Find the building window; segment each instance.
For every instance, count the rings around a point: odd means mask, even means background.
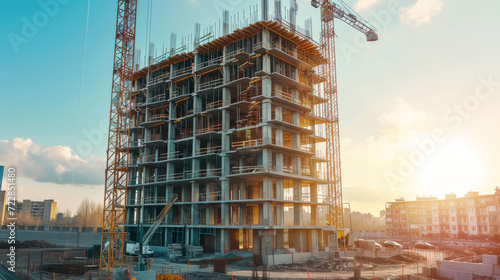
[[[476,231],[476,226],[471,226],[471,231]]]

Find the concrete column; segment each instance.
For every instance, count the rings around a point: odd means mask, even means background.
[[[246,213],[246,204],[240,204],[239,207],[239,223],[240,225],[244,225],[248,224],[246,222],[247,211]]]
[[[280,202],[279,201],[276,205],[276,213],[277,211],[276,220],[276,225],[279,226],[283,226],[284,224],[284,203]],[[276,180],[276,199],[279,200],[284,200],[283,180],[284,179],[278,178]]]
[[[299,97],[299,90],[295,88],[291,89],[291,94],[292,100],[300,100]]]
[[[271,167],[275,165],[273,165],[272,156],[272,150],[267,148],[264,148],[262,151],[262,165],[265,170],[269,170],[270,165]]]
[[[278,129],[275,130],[275,135],[276,145],[283,146],[284,142],[283,144],[283,131],[284,130],[276,128]]]
[[[195,246],[199,246],[200,245],[199,232],[199,228],[191,228],[190,230],[189,228],[190,236],[190,243],[188,243]]]
[[[293,200],[296,201],[302,201],[302,188],[301,181],[299,180],[294,180],[293,183],[293,190],[294,196]],[[301,225],[302,219],[302,204],[296,203],[294,205],[294,225],[297,225],[295,226]]]
[[[292,112],[292,124],[298,126],[300,126],[300,113],[298,112]]]
[[[274,167],[275,165],[275,170],[279,172],[283,171],[283,153],[276,153],[275,156],[275,162]]]
[[[310,186],[310,196],[311,202],[318,202],[317,188],[317,184],[313,183],[311,183]],[[317,207],[313,205],[312,207],[311,205],[311,225],[316,225],[318,224],[317,217]]]
[[[280,106],[276,106],[275,109],[275,120],[282,121],[283,119],[283,108]]]
[[[223,105],[226,106],[230,105],[231,103],[231,89],[227,88],[223,88],[222,91],[222,95]],[[225,78],[225,75],[224,76]]]
[[[264,202],[262,206],[262,212],[263,220],[261,224],[261,225],[270,226],[274,225],[274,209],[272,203],[273,202]],[[263,179],[263,194],[261,197],[265,199],[269,199],[272,198],[273,186],[272,177],[266,175]]]
[[[213,206],[207,204],[206,206],[205,213],[205,224],[208,225],[213,225],[212,212],[213,212],[212,209]]]
[[[268,261],[268,257],[273,255],[274,249],[273,241],[275,236],[276,235],[275,230],[259,230],[260,244],[261,248],[262,264],[265,265],[269,265]]]
[[[276,250],[283,249],[284,249],[284,230],[280,229],[277,229],[276,232]]]
[[[225,229],[221,229],[220,232],[219,252],[219,253],[224,254],[228,252],[229,250],[229,230]]]
[[[199,223],[199,204],[192,204],[191,207],[191,225],[198,225]],[[193,182],[192,184],[191,201],[195,203],[198,202],[199,202],[199,183],[197,183]]]
[[[303,251],[307,250],[306,240],[304,230],[295,230],[295,250],[299,251]]]
[[[318,230],[314,229],[309,231],[311,232],[311,237],[310,239],[311,241],[311,246],[309,247],[311,252],[318,252],[319,250],[318,234]]]
[[[226,203],[222,203],[221,206],[221,224],[224,225],[229,225],[230,221],[229,220],[229,205]],[[225,179],[221,179],[221,200],[225,201],[229,200],[229,180]]]
[[[272,96],[272,84],[271,77],[269,76],[263,76],[262,79],[262,96],[267,97],[269,97],[268,98]],[[266,69],[266,65],[267,67],[269,63],[264,63],[264,69]],[[266,55],[264,56],[269,56],[267,55]],[[267,71],[265,72],[270,72],[268,71]]]
[[[173,197],[173,186],[170,184],[169,183],[166,187],[166,199],[169,200]],[[169,211],[166,216],[166,224],[173,224],[173,211]]]

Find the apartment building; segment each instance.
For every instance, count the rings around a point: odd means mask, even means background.
[[[500,189],[496,188],[494,194],[481,195],[477,192],[471,191],[467,193],[464,197],[457,197],[456,194],[447,194],[444,199],[438,199],[435,197],[419,197],[414,201],[405,201],[404,198],[397,199],[393,202],[386,202],[386,230],[388,235],[397,236],[408,236],[410,232],[412,236],[420,237],[423,236],[435,236],[461,238],[494,236],[499,234]]]
[[[21,202],[17,202],[16,207],[17,212],[26,215],[36,218],[40,218],[41,224],[43,226],[50,226],[50,221],[56,218],[57,210],[57,203],[50,199],[42,201],[33,201],[26,199]]]

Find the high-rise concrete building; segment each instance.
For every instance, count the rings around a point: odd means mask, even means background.
[[[481,195],[477,192],[470,191],[463,197],[457,197],[456,194],[447,194],[444,199],[438,199],[435,197],[419,197],[414,201],[406,201],[402,198],[395,201],[386,203],[386,230],[389,235],[396,236],[408,236],[410,232],[414,236],[436,236],[462,238],[466,238],[470,236],[481,236],[485,237],[499,235],[500,215],[500,189],[497,188],[494,194]]]
[[[252,249],[257,260],[266,263],[267,257],[277,250],[288,248],[312,252],[323,250],[330,245],[328,235],[334,236],[334,228],[327,224],[329,199],[327,188],[326,161],[324,153],[326,113],[324,104],[327,100],[322,91],[323,78],[315,70],[326,61],[320,52],[320,45],[302,32],[298,26],[291,27],[284,21],[259,21],[196,47],[192,52],[169,52],[152,60],[152,65],[135,72],[133,76],[133,91],[131,95],[131,110],[123,112],[131,125],[129,150],[126,229],[132,242],[140,240],[139,225],[144,225],[144,232],[175,193],[179,197],[149,245],[165,247],[173,242],[203,246],[205,252],[225,253],[230,250]]]
[[[4,190],[2,190],[2,184],[3,178],[4,168],[5,167],[0,165],[0,205],[6,205],[6,191]],[[6,212],[6,207],[0,207],[0,225],[4,225],[5,214]]]
[[[4,174],[4,166],[0,165],[0,190],[2,190],[3,172]]]

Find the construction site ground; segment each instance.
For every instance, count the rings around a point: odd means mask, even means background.
[[[269,279],[350,279],[354,276],[353,259],[340,261],[322,260],[310,260],[305,262],[264,268],[260,267],[254,270],[252,262],[252,253],[248,251],[230,252],[226,275],[213,272],[213,255],[205,255],[201,258],[190,260],[188,265],[187,260],[170,260],[166,257],[155,257],[151,259],[151,268],[159,274],[170,273],[177,274],[181,273],[184,279],[235,279],[251,279],[256,272],[261,279],[264,272]],[[84,272],[96,276],[100,256],[89,256],[86,250],[79,248],[57,248],[46,242],[32,241],[16,248],[16,270],[19,274],[17,279],[25,279],[29,269],[30,279],[40,279],[40,268],[42,253],[43,251],[43,264],[42,279],[85,279]],[[375,258],[359,257],[355,259],[356,267],[361,270],[361,276],[366,279],[380,279],[389,277],[398,278],[403,275],[421,273],[423,267],[436,266],[438,260],[468,257],[474,257],[483,254],[500,254],[500,248],[486,246],[482,247],[449,247],[432,250],[403,250],[401,254],[388,258]],[[8,249],[0,249],[0,261],[6,266]],[[28,252],[30,259],[28,263]]]

